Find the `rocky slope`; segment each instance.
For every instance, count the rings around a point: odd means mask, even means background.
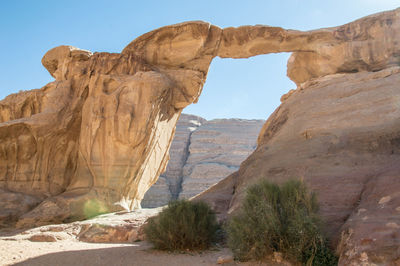
[[[165,205],[172,199],[193,197],[211,186],[235,171],[239,169],[240,163],[255,149],[257,136],[265,120],[221,119],[208,121],[197,116],[182,114],[178,121],[174,139],[170,149],[170,159],[167,166],[166,172],[162,174],[158,180],[149,190],[145,195],[142,202],[142,207],[157,207]]]
[[[183,108],[197,100],[201,92],[211,60],[215,57],[245,58],[262,54],[282,52],[293,52],[288,62],[288,76],[298,85],[298,89],[283,97],[284,102],[267,121],[259,136],[258,147],[238,171],[202,195],[224,212],[231,211],[238,207],[245,187],[258,179],[268,177],[278,182],[291,177],[302,177],[321,197],[321,211],[331,228],[327,230],[333,238],[342,235],[338,247],[341,265],[362,264],[391,264],[399,262],[398,165],[399,78],[398,69],[400,62],[400,9],[371,15],[342,26],[304,32],[261,25],[222,29],[204,22],[187,22],[161,28],[138,37],[120,53],[94,53],[68,46],[59,46],[47,52],[41,62],[56,80],[39,89],[9,96],[0,102],[0,188],[9,195],[0,205],[2,223],[18,219],[18,226],[28,226],[82,219],[97,213],[123,208],[130,210],[139,207],[145,193],[165,169],[176,123]],[[30,197],[26,200],[20,199],[24,208],[33,210],[22,215],[20,210],[7,208],[8,204],[22,197]]]
[[[320,78],[304,84],[289,96],[266,122],[259,135],[257,149],[242,164],[239,170],[198,197],[198,199],[206,200],[216,208],[222,216],[235,212],[240,206],[246,187],[262,179],[280,183],[290,179],[303,179],[311,189],[317,192],[320,204],[320,212],[326,223],[326,232],[340,255],[340,265],[394,265],[400,261],[400,141],[400,66],[376,72],[365,72],[350,74],[338,74]]]

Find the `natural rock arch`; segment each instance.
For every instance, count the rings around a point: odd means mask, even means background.
[[[55,80],[41,89],[12,95],[0,102],[0,186],[10,191],[30,194],[44,201],[32,211],[22,216],[19,221],[20,226],[84,218],[93,206],[99,211],[109,211],[117,209],[116,202],[128,209],[138,208],[144,194],[165,168],[168,158],[168,151],[174,132],[175,125],[183,108],[189,104],[197,101],[206,78],[209,65],[214,57],[245,58],[262,54],[282,52],[294,52],[288,62],[288,75],[300,88],[304,82],[330,74],[363,71],[375,71],[399,64],[400,49],[397,44],[400,28],[398,10],[373,15],[339,27],[304,32],[266,26],[247,26],[223,29],[205,22],[187,22],[161,28],[143,35],[133,41],[120,53],[93,53],[68,46],[59,46],[47,52],[41,61]]]

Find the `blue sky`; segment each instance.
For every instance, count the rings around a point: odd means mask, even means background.
[[[71,45],[92,51],[120,52],[131,41],[142,34],[159,27],[190,20],[204,20],[221,27],[261,24],[301,30],[307,30],[340,25],[370,14],[400,7],[400,0],[344,0],[328,1],[306,0],[253,0],[176,1],[172,0],[156,1],[104,1],[100,0],[60,1],[1,0],[0,9],[0,100],[10,93],[42,87],[53,79],[41,65],[41,59],[45,52],[54,47],[62,44]],[[184,112],[200,115],[208,119],[217,118],[251,118],[266,119],[279,104],[280,96],[296,86],[286,76],[286,62],[290,54],[273,54],[254,57],[250,59],[224,59],[216,58],[211,65],[208,78],[198,104],[189,106]]]

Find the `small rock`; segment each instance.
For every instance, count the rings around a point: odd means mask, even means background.
[[[129,224],[122,225],[118,226],[102,225],[98,224],[93,224],[86,227],[83,227],[78,235],[78,240],[91,243],[131,243],[139,239],[138,234],[139,229],[135,225]]]
[[[65,229],[61,226],[53,226],[46,229],[48,230],[46,231],[51,232],[63,232]]]
[[[38,235],[34,235],[32,236],[27,240],[34,242],[56,242],[57,240],[54,236],[50,235],[42,234]]]
[[[390,201],[391,200],[391,196],[384,196],[386,197],[382,197],[378,203],[379,204],[384,204]]]
[[[368,256],[366,252],[363,252],[360,257],[360,261],[366,263],[364,262],[368,262]]]
[[[390,222],[386,224],[386,228],[387,227],[391,228],[396,229],[400,228],[400,227],[397,223],[391,222]]]
[[[233,256],[229,255],[226,255],[218,257],[217,262],[217,264],[224,264],[229,263],[234,261],[234,260]]]
[[[364,208],[360,208],[362,209],[359,209],[357,214],[360,215],[362,213],[368,211]]]
[[[278,263],[281,263],[283,261],[282,254],[283,253],[278,252],[274,252],[273,255],[273,260]]]

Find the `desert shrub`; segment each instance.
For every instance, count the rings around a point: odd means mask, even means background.
[[[209,248],[210,246],[216,239],[219,228],[215,214],[207,204],[203,202],[193,202],[185,200],[171,201],[167,207],[157,216],[149,219],[148,223],[144,228],[147,239],[152,243],[156,249],[167,250],[201,250]]]
[[[321,221],[317,214],[318,208],[317,200],[315,194],[309,192],[303,182],[291,180],[281,186],[265,181],[263,181],[250,187],[248,190],[240,212],[230,220],[227,227],[228,241],[228,245],[233,251],[236,258],[240,260],[261,260],[275,252],[280,252],[289,260],[301,262],[307,265],[337,265],[337,259],[327,245],[326,241],[321,232]]]

